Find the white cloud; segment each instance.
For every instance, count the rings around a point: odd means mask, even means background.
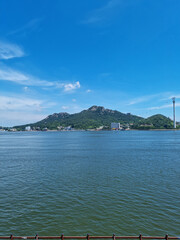
[[[4,69],[0,69],[0,80],[5,80],[14,82],[21,83],[25,81],[26,83],[28,79],[28,77],[27,76],[21,73],[8,68]]]
[[[148,101],[150,98],[149,96],[145,96],[147,97],[142,97],[136,98],[129,102],[128,105],[133,105],[144,102]]]
[[[15,111],[13,110],[26,111],[24,110],[31,111],[38,111],[38,112],[56,105],[56,103],[54,102],[48,102],[44,100],[35,99],[31,98],[28,98],[20,95],[18,96],[12,97],[6,96],[2,96],[1,94],[0,99],[0,110],[10,110]]]
[[[155,94],[143,96],[136,98],[132,99],[127,105],[134,105],[140,103],[146,102],[153,99],[158,98],[158,101],[160,97],[168,94],[166,93],[157,93],[159,94]]]
[[[0,125],[7,127],[9,127],[31,123],[33,123],[41,120],[48,116],[47,115],[39,113],[35,113],[24,111],[1,111],[1,114]]]
[[[25,110],[40,111],[42,108],[42,103],[44,103],[40,100],[28,98],[20,97],[16,97],[0,96],[0,110]]]
[[[93,91],[89,89],[85,91],[87,92],[88,93],[92,92]]]
[[[171,95],[171,96],[167,98],[170,99],[171,99],[175,97],[177,99],[179,99],[180,97],[180,95],[179,95],[173,94],[175,95]],[[167,100],[167,99],[166,98],[166,100]]]
[[[78,81],[74,83],[63,84],[64,90],[66,92],[70,92],[76,89],[80,88],[80,82]]]
[[[69,109],[69,107],[67,106],[62,106],[62,109],[65,110]]]
[[[29,89],[29,87],[25,86],[24,88],[23,86],[23,89],[26,93]]]
[[[9,81],[19,84],[31,86],[48,86],[46,87],[54,86],[55,84],[55,82],[45,81],[47,80],[41,80],[32,76],[28,75],[12,69],[10,68],[4,67],[3,69],[3,66],[0,70],[0,80]]]
[[[0,59],[5,59],[5,60],[18,57],[22,57],[24,56],[24,52],[23,51],[18,45],[14,44],[7,43],[3,42],[0,41]]]
[[[148,110],[157,110],[162,109],[171,108],[174,106],[171,104],[166,104],[164,105],[153,107],[148,108]],[[180,103],[176,103],[176,107],[180,107]]]
[[[48,115],[43,112],[48,108],[50,108],[56,104],[56,103],[52,102],[48,102],[44,100],[29,98],[20,95],[12,96],[13,97],[6,96],[2,96],[2,93],[0,96],[0,110],[1,112],[0,125],[6,126],[10,126],[22,124],[26,124],[31,122],[35,122],[44,118]]]
[[[135,99],[131,101],[128,105],[132,105],[140,103],[145,102],[151,99],[148,95],[147,97],[140,97]]]
[[[46,80],[42,80],[30,75],[22,73],[18,71],[14,70],[10,68],[5,67],[1,67],[0,72],[0,80],[6,81],[10,81],[19,84],[29,86],[40,86],[45,87],[60,88],[64,89],[65,92],[71,92],[81,87],[80,82],[78,81],[74,83],[65,83],[54,81],[51,82]]]

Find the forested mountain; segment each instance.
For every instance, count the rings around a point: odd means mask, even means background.
[[[129,113],[125,114],[115,110],[106,109],[100,106],[93,106],[88,109],[82,111],[79,113],[72,114],[64,113],[55,113],[38,122],[21,126],[14,126],[19,130],[24,130],[26,126],[30,126],[34,129],[41,130],[46,128],[51,130],[60,128],[61,127],[66,127],[70,126],[76,129],[94,129],[102,126],[106,129],[110,129],[111,122],[119,122],[123,125],[130,125],[130,128],[135,129],[147,130],[150,129],[169,129],[173,128],[173,122],[171,119],[159,114],[152,116],[146,119]]]
[[[65,127],[70,126],[76,129],[91,129],[96,128],[101,126],[105,126],[109,129],[111,122],[116,122],[132,124],[137,123],[140,121],[138,120],[143,120],[143,118],[133,115],[129,114],[131,113],[125,114],[114,110],[106,109],[103,107],[97,106],[93,106],[89,108],[89,109],[81,111],[80,113],[71,114],[65,113],[55,113],[42,120],[38,122],[33,124],[29,124],[21,126],[16,126],[16,128],[23,130],[27,126],[35,127],[35,128],[39,127],[41,129],[45,128],[52,129],[57,129],[57,127],[61,126]]]

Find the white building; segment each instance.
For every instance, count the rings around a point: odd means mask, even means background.
[[[31,131],[31,127],[30,126],[26,126],[28,127],[25,127],[25,131]]]
[[[111,129],[120,129],[120,123],[111,123]]]

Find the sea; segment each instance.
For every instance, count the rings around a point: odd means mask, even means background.
[[[154,235],[163,236],[167,234],[180,237],[180,131],[102,131],[96,132],[80,131],[68,132],[0,132],[0,235],[10,235],[35,236],[35,234],[44,235],[83,235],[89,234],[94,235],[140,235]]]

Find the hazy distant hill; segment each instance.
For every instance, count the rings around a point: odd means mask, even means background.
[[[111,122],[130,123],[137,123],[141,120],[143,120],[143,118],[133,115],[129,114],[131,113],[125,114],[114,110],[106,109],[103,107],[97,106],[93,106],[89,108],[89,109],[81,111],[80,113],[71,114],[65,113],[55,113],[42,120],[38,122],[33,124],[29,124],[21,126],[15,127],[23,130],[27,125],[33,127],[47,128],[52,129],[57,129],[58,126],[71,126],[77,129],[85,129],[96,128],[101,126],[105,126],[110,127]]]

